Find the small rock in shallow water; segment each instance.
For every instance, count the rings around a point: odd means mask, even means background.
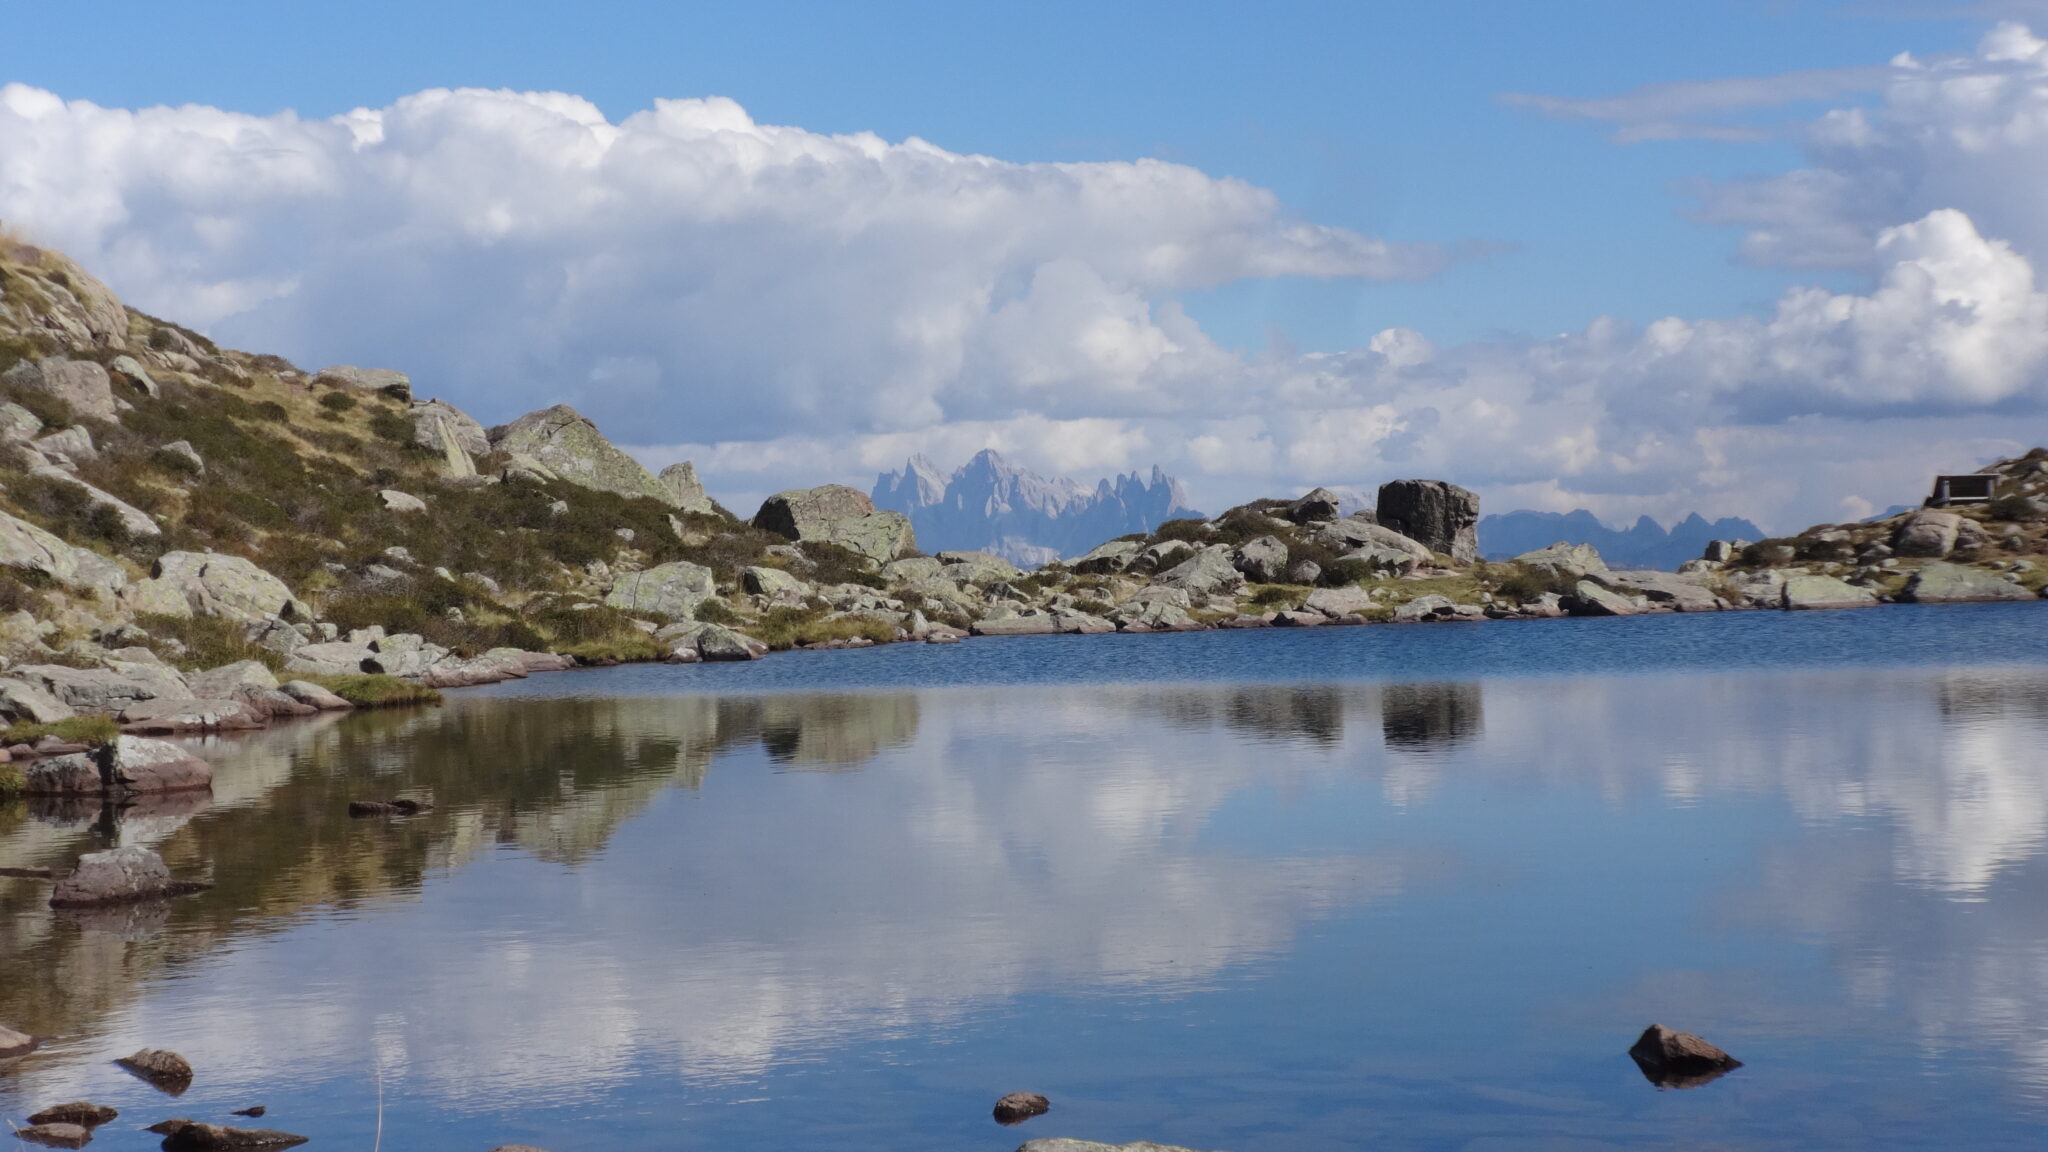
[[[994,1105],[993,1116],[997,1122],[1006,1125],[1012,1125],[1049,1111],[1049,1101],[1042,1095],[1017,1091],[1002,1098]]]
[[[119,1116],[114,1108],[78,1101],[46,1108],[27,1117],[30,1125],[55,1124],[69,1124],[92,1128],[108,1123]]]
[[[1653,1023],[1628,1051],[1647,1080],[1661,1088],[1685,1089],[1703,1085],[1743,1065],[1724,1051],[1694,1034],[1675,1031]]]
[[[1064,1138],[1049,1138],[1029,1141],[1020,1147],[1016,1152],[1195,1152],[1193,1150],[1177,1146],[1169,1146],[1148,1142],[1139,1142],[1122,1145],[1115,1145]]]
[[[348,807],[348,815],[356,817],[388,815],[412,815],[422,811],[431,810],[432,805],[419,801],[408,799],[398,799],[390,801],[351,801]]]
[[[27,1034],[15,1031],[0,1024],[0,1060],[9,1060],[28,1055],[41,1045],[38,1039]]]
[[[165,1152],[253,1152],[257,1150],[289,1148],[308,1142],[308,1137],[267,1129],[243,1129],[196,1122],[189,1122],[167,1133],[162,1145]]]
[[[49,1147],[66,1148],[82,1148],[92,1139],[90,1130],[80,1125],[69,1123],[47,1123],[14,1130],[13,1135],[20,1140]]]
[[[259,1118],[265,1115],[267,1110],[265,1106],[259,1105],[233,1111],[233,1115],[252,1118]]]
[[[181,1056],[174,1052],[144,1048],[127,1058],[115,1061],[123,1069],[172,1095],[179,1095],[189,1087],[194,1074],[191,1065]]]

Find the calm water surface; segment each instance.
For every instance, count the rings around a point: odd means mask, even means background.
[[[2030,1148],[2048,1127],[2048,608],[2007,606],[989,642],[781,656],[746,667],[638,667],[550,676],[452,696],[442,709],[352,716],[203,744],[219,773],[213,798],[112,814],[91,806],[0,805],[0,865],[58,865],[111,842],[149,844],[214,890],[160,908],[89,916],[49,912],[46,884],[0,879],[0,1022],[61,1040],[0,1073],[0,1115],[84,1096],[122,1109],[94,1149],[153,1148],[140,1124],[258,1104],[319,1147],[369,1149],[379,1120],[385,1149],[896,1149],[1005,1152],[1031,1136],[1159,1140],[1207,1149]],[[1648,1085],[1624,1052],[1651,1020],[1703,1033],[1748,1065],[1688,1092]],[[183,1099],[164,1098],[106,1063],[144,1044],[182,1051],[199,1070]],[[348,799],[431,795],[434,812],[395,823],[346,819]],[[987,1119],[994,1098],[1018,1088],[1049,1094],[1054,1112],[1007,1131]]]

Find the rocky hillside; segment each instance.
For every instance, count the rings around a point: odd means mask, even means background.
[[[1067,477],[1049,478],[1011,464],[993,450],[984,450],[947,476],[924,456],[913,457],[901,471],[881,473],[870,493],[877,507],[906,514],[927,550],[982,550],[1031,567],[1081,554],[1105,539],[1133,532],[1149,532],[1170,518],[1196,516],[1180,483],[1155,467],[1148,479],[1134,472],[1086,487]]]
[[[1478,561],[1478,498],[1441,480],[1402,480],[1380,487],[1373,508],[1344,515],[1334,492],[1248,503],[1212,519],[1178,518],[1029,573],[986,551],[921,553],[911,520],[841,485],[778,493],[744,521],[709,500],[687,463],[653,476],[571,408],[555,406],[490,429],[393,371],[338,366],[308,372],[277,357],[221,349],[197,333],[125,307],[101,283],[57,254],[0,240],[0,710],[12,756],[48,753],[130,732],[221,728],[590,662],[752,659],[777,649],[1001,635],[1516,618],[1760,607],[1857,607],[1887,600],[2032,599],[2048,577],[2048,450],[1998,464],[1996,498],[1987,505],[1838,526],[1742,546],[1717,540],[1681,572],[1611,570],[1591,548],[1558,544],[1498,564]]]

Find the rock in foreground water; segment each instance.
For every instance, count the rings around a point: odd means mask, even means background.
[[[1693,1034],[1671,1030],[1659,1024],[1652,1024],[1628,1051],[1646,1078],[1658,1087],[1683,1089],[1703,1085],[1741,1066],[1741,1062],[1716,1046]]]
[[[999,1123],[1006,1125],[1016,1124],[1037,1115],[1041,1115],[1049,1111],[1049,1102],[1045,1096],[1033,1093],[1017,1092],[1006,1095],[997,1101],[993,1110],[994,1119]]]
[[[56,883],[49,902],[52,908],[83,908],[184,895],[204,887],[175,881],[161,856],[147,849],[132,846],[83,855],[73,872]]]
[[[1016,1152],[1196,1152],[1180,1146],[1170,1146],[1148,1142],[1137,1142],[1121,1145],[1116,1145],[1064,1138],[1035,1139],[1022,1145]]]
[[[0,1061],[9,1060],[25,1056],[34,1051],[41,1044],[36,1038],[0,1024]]]
[[[77,1101],[46,1108],[27,1117],[30,1125],[53,1124],[71,1124],[91,1129],[109,1122],[118,1117],[118,1112],[113,1108],[82,1101]]]
[[[49,1123],[34,1125],[16,1130],[12,1133],[18,1139],[43,1146],[62,1148],[81,1148],[91,1141],[91,1131],[83,1126],[70,1123]]]
[[[181,1095],[190,1085],[194,1074],[190,1063],[175,1052],[144,1048],[129,1057],[115,1061],[120,1067],[170,1095]]]
[[[190,1122],[168,1133],[161,1146],[167,1152],[249,1152],[253,1150],[290,1148],[308,1142],[307,1137],[271,1129],[244,1129],[197,1122]]]

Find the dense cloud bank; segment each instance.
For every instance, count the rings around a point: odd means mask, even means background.
[[[1609,518],[1716,508],[1781,528],[1856,515],[1914,496],[1927,474],[2048,439],[2048,300],[2036,278],[2048,224],[2039,188],[2048,150],[2048,45],[2008,24],[1966,58],[1893,61],[1874,105],[1828,113],[1805,130],[1810,168],[1706,191],[1706,215],[1748,229],[1741,251],[1752,261],[1866,271],[1859,291],[1794,286],[1760,316],[1629,323],[1603,318],[1552,339],[1436,348],[1424,334],[1390,328],[1348,352],[1243,354],[1217,345],[1175,302],[1183,292],[1266,277],[1395,278],[1434,275],[1445,253],[1294,219],[1269,191],[1165,162],[1022,164],[875,138],[760,125],[727,99],[662,101],[615,124],[582,98],[558,94],[434,90],[326,120],[241,115],[203,107],[109,110],[17,84],[0,89],[0,216],[77,257],[144,309],[197,323],[228,342],[307,360],[391,364],[490,420],[567,399],[656,463],[689,455],[730,503],[800,481],[860,480],[919,451],[957,460],[989,446],[1049,472],[1119,471],[1156,462],[1184,476],[1203,507],[1316,483],[1369,484],[1396,475],[1445,475],[1482,490],[1494,507],[1589,508]]]

